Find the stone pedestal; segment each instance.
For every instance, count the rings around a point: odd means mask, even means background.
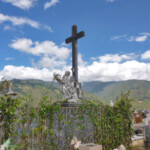
[[[56,113],[54,113],[54,119],[53,126],[54,136],[56,139],[54,142],[59,146],[58,150],[69,150],[72,137],[74,136],[78,139],[84,143],[94,143],[94,126],[91,120],[86,111],[82,109],[82,105],[79,101],[78,103],[63,101],[60,101],[56,102],[52,105],[58,105],[58,102],[61,107],[60,112]],[[60,113],[63,117],[63,119],[59,119]],[[91,150],[96,150],[94,149],[88,149]]]
[[[93,143],[87,143],[89,144],[84,144],[80,145],[79,150],[102,150],[102,145],[98,145]]]
[[[60,107],[77,107],[81,106],[81,103],[79,102],[75,102],[71,101],[67,102],[69,101],[58,101],[54,103],[53,104],[53,105],[57,105],[58,103],[62,106]]]

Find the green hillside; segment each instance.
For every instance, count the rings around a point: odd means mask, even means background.
[[[40,80],[18,80],[14,79],[16,80],[12,80],[14,87],[13,91],[17,92],[19,96],[27,96],[31,95],[33,100],[33,104],[37,106],[38,106],[38,105],[43,97],[46,96],[48,96],[50,101],[54,102],[63,98],[62,97],[60,86],[55,83],[42,81]]]
[[[128,91],[130,91],[130,98],[134,100],[135,100],[134,105],[135,107],[142,108],[150,108],[150,81],[134,80],[130,80],[126,81],[110,82],[97,82],[99,81],[84,83],[83,85],[83,89],[96,94],[106,101],[108,103],[111,101],[109,100],[115,101],[117,97],[121,95],[121,93],[125,93]]]
[[[121,95],[121,93],[125,93],[129,90],[131,92],[130,97],[131,99],[136,100],[133,103],[135,107],[139,109],[146,108],[150,108],[150,81],[134,80],[130,80],[128,81],[108,82],[92,81],[94,82],[86,82],[82,83],[82,85],[84,92],[84,99],[94,100],[97,101],[101,101],[108,104],[110,103],[110,100],[115,101],[117,97]],[[62,100],[62,93],[60,85],[58,85],[55,81],[55,83],[38,80],[18,80],[14,79],[16,80],[12,80],[14,87],[14,91],[18,93],[19,96],[25,96],[32,95],[33,100],[33,104],[37,107],[40,102],[43,96],[48,96],[50,101],[54,102],[58,100]]]
[[[38,106],[44,96],[48,96],[49,100],[53,103],[53,102],[62,100],[62,93],[60,85],[55,82],[49,82],[38,80],[18,80],[17,79],[10,81],[12,82],[14,86],[13,91],[17,92],[18,93],[18,97],[28,97],[30,94],[33,101],[34,102],[32,102],[34,106]],[[85,92],[84,93],[84,99],[100,101],[103,101],[100,97],[93,93]],[[28,101],[28,98],[25,100]]]

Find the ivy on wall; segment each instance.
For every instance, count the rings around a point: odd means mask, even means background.
[[[117,99],[113,107],[99,103],[95,103],[90,101],[82,102],[82,104],[76,107],[69,108],[65,108],[61,107],[61,102],[54,105],[49,101],[47,97],[44,97],[41,103],[39,108],[35,108],[31,105],[29,105],[30,101],[21,105],[20,100],[9,97],[0,97],[0,123],[3,122],[3,123],[0,127],[0,131],[4,135],[0,137],[0,145],[10,137],[12,142],[13,148],[21,150],[30,148],[31,149],[37,147],[36,149],[44,148],[44,150],[49,149],[54,150],[69,149],[71,140],[74,135],[79,131],[86,131],[81,133],[85,136],[77,137],[83,142],[92,142],[89,140],[93,139],[95,143],[103,145],[104,149],[109,150],[113,149],[121,144],[125,145],[128,150],[132,149],[131,144],[131,137],[133,132],[132,127],[132,107],[131,102],[129,98],[129,93],[125,94],[122,94],[121,97]],[[85,141],[86,134],[89,135],[87,129],[91,129],[87,126],[92,124],[93,131],[92,138],[87,136]],[[63,132],[65,136],[61,139]],[[87,118],[88,120],[86,124]]]

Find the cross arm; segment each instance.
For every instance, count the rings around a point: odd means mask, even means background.
[[[85,32],[83,31],[82,31],[78,33],[76,37],[76,39],[79,39],[85,36]]]
[[[66,39],[65,42],[67,44],[71,43],[72,42],[74,38],[72,37],[70,37]]]
[[[70,37],[65,40],[66,44],[67,44],[71,43],[75,38],[76,40],[81,38],[85,36],[85,32],[83,31],[79,32],[74,38],[74,36]]]

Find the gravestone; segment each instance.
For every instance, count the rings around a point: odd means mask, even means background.
[[[13,84],[10,82],[8,89],[9,88],[8,94],[7,92],[5,95],[6,96],[12,95],[10,96],[14,97],[17,96],[17,93],[12,91]]]

